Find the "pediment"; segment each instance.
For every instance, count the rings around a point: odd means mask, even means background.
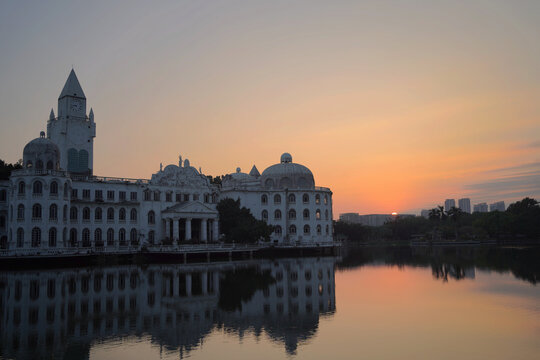
[[[199,201],[190,202],[180,203],[170,207],[162,211],[162,213],[175,214],[187,214],[185,213],[194,214],[204,214],[217,215],[218,211],[206,205]]]

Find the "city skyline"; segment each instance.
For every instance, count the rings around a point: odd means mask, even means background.
[[[254,164],[260,169],[270,165],[283,152],[295,153],[295,161],[313,169],[318,184],[333,188],[335,214],[350,212],[371,213],[417,213],[437,199],[470,197],[473,204],[503,200],[507,205],[526,196],[540,198],[540,101],[540,48],[535,39],[540,30],[538,2],[503,3],[440,4],[420,3],[414,6],[385,3],[334,4],[300,2],[285,9],[278,4],[231,2],[224,4],[163,3],[158,6],[134,2],[109,4],[15,3],[0,5],[0,40],[4,50],[0,60],[0,119],[3,130],[0,136],[0,158],[8,162],[18,161],[23,145],[39,134],[73,65],[99,121],[94,164],[96,175],[147,178],[159,168],[159,163],[174,163],[180,152],[202,167],[203,173],[216,176],[233,172],[238,166],[247,172]]]

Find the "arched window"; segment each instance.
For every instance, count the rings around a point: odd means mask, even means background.
[[[39,204],[34,204],[32,208],[32,218],[33,220],[37,220],[41,219],[41,205]]]
[[[55,196],[58,195],[58,183],[56,181],[52,181],[50,185],[50,194],[51,196]]]
[[[155,215],[154,210],[153,212],[152,210],[148,212],[148,224],[155,224]]]
[[[303,217],[306,221],[307,220],[310,218],[310,213],[308,209],[304,209],[303,212]]]
[[[281,216],[281,212],[278,208],[278,210],[275,210],[274,215],[274,219],[281,219],[282,215]]]
[[[321,213],[320,209],[317,209],[316,212],[316,219],[319,220],[321,219]]]
[[[32,235],[31,239],[32,243],[31,242],[32,247],[40,247],[41,243],[41,229],[37,227],[34,227],[32,230]]]
[[[281,204],[281,196],[279,194],[275,194],[274,197],[274,204]]]
[[[67,246],[67,230],[64,226],[62,236],[63,246]]]
[[[47,170],[53,170],[54,166],[53,162],[50,160],[48,161],[46,166]]]
[[[325,230],[327,236],[329,233],[329,225],[326,225],[326,229]]]
[[[267,221],[268,219],[268,212],[267,210],[263,210],[261,215],[262,219],[262,220]]]
[[[24,220],[25,216],[25,209],[23,204],[19,204],[17,208],[17,219],[20,220]]]
[[[110,227],[107,231],[107,246],[113,246],[114,244],[114,230],[111,228]]]
[[[265,205],[268,203],[268,196],[265,194],[264,193],[261,197],[261,202],[264,206]]]
[[[67,198],[69,194],[69,186],[67,182],[64,185],[63,192],[64,190],[64,197]]]
[[[39,170],[43,170],[43,161],[39,159],[36,162],[36,169]]]
[[[303,231],[305,235],[309,235],[310,233],[310,226],[308,225],[304,225]]]
[[[31,160],[28,160],[26,164],[27,169],[28,168],[32,168],[33,166],[33,164]]]
[[[316,229],[317,233],[317,235],[321,235],[321,225],[317,225]]]
[[[85,247],[89,247],[91,246],[90,241],[90,230],[86,228],[82,230],[82,246]]]
[[[48,246],[51,247],[56,247],[57,235],[57,231],[55,227],[49,229],[49,235]]]
[[[324,198],[324,203],[325,205],[328,204],[328,195],[325,195]]]
[[[154,193],[154,201],[160,201],[160,192],[159,190],[155,190]]]
[[[296,202],[296,198],[294,194],[289,194],[288,198],[288,202],[290,203],[294,203]]]
[[[138,243],[137,234],[137,230],[134,228],[132,228],[130,232],[130,239],[131,245],[137,245]]]
[[[90,219],[90,209],[88,207],[84,207],[86,208],[83,208],[83,210],[82,214],[83,220],[89,221]]]
[[[289,233],[292,234],[296,234],[296,226],[294,225],[290,225],[289,229]]]
[[[126,212],[125,208],[120,208],[119,213],[119,220],[121,221],[125,221],[126,219]]]
[[[316,194],[315,198],[315,202],[316,204],[320,204],[320,195],[318,194]]]
[[[328,210],[325,210],[325,220],[328,220],[329,216]]]
[[[126,233],[125,229],[121,228],[119,232],[119,241],[120,245],[126,245]]]
[[[155,233],[152,229],[150,232],[149,230],[148,237],[148,241],[150,244],[154,244],[155,240]]]
[[[78,172],[78,162],[79,162],[77,150],[73,148],[69,148],[67,154],[67,158],[68,162],[67,169],[70,172]]]
[[[130,219],[132,222],[136,222],[137,220],[137,211],[134,207],[132,210],[131,208],[130,215]]]
[[[270,189],[274,187],[274,181],[271,179],[266,179],[264,184],[267,189]]]
[[[102,231],[100,228],[96,228],[94,232],[94,241],[96,246],[101,247],[103,246]]]
[[[52,220],[57,220],[58,216],[58,208],[56,204],[51,204],[49,210],[49,219]]]
[[[107,209],[107,220],[110,221],[114,221],[114,209],[111,207]]]
[[[33,184],[33,194],[36,195],[40,195],[42,194],[43,186],[41,181],[35,181]]]
[[[70,209],[70,220],[72,221],[76,221],[78,218],[78,211],[76,207],[74,206],[73,205]]]
[[[274,227],[274,233],[277,235],[281,235],[282,231],[282,230],[281,226],[278,225]]]
[[[292,220],[296,219],[296,211],[293,209],[291,209],[290,211],[289,209],[288,218]]]
[[[7,195],[6,190],[2,189],[1,191],[0,189],[0,200],[1,202],[5,202],[7,199]]]
[[[20,248],[24,246],[24,231],[22,228],[18,228],[17,231],[17,247]]]
[[[71,228],[73,229],[70,229],[70,240],[69,238],[70,246],[73,247],[77,247],[77,230],[75,228]]]
[[[102,219],[102,209],[99,207],[95,209],[95,220],[97,221],[101,221]]]
[[[63,208],[63,219],[64,221],[67,220],[67,207],[68,209],[67,205],[64,205]]]
[[[25,193],[25,183],[26,182],[22,181],[18,183],[18,195],[24,195]]]
[[[304,195],[303,193],[302,200],[304,204],[305,204],[309,203],[309,196],[306,192]]]

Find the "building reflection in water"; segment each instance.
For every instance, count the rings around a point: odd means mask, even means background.
[[[307,340],[316,333],[320,316],[332,315],[335,310],[334,258],[302,258],[298,259],[265,260],[204,264],[124,266],[0,273],[1,356],[19,358],[51,357],[88,358],[92,343],[130,336],[148,336],[152,342],[170,351],[179,351],[181,357],[196,348],[206,336],[218,328],[243,336],[244,332],[251,331],[257,335],[264,332],[274,341],[283,344],[289,354],[295,353],[298,344]]]

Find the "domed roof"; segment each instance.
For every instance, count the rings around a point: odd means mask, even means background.
[[[314,188],[314,178],[312,173],[308,168],[303,165],[292,162],[292,156],[288,153],[284,153],[281,157],[281,163],[273,165],[264,170],[261,176],[261,180],[263,185],[268,188]]]
[[[60,156],[60,151],[57,145],[49,139],[45,138],[45,133],[42,131],[39,138],[37,138],[29,142],[24,148],[23,152],[23,156],[31,156],[49,154],[53,155],[59,158]]]
[[[237,166],[236,171],[237,172],[229,174],[233,179],[238,180],[244,180],[251,179],[251,176],[245,173],[241,172],[241,168]]]

